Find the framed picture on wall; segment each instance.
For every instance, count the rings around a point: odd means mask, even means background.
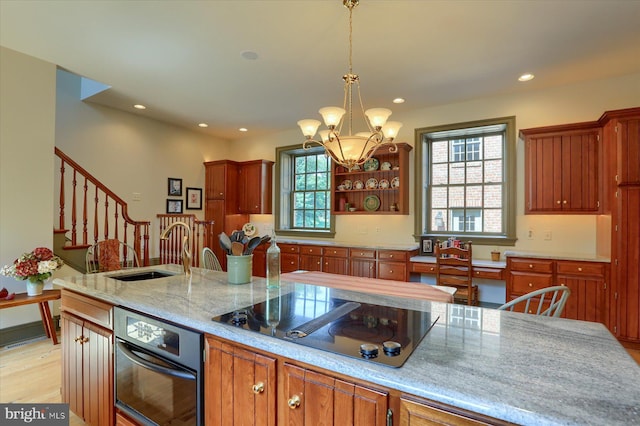
[[[183,212],[183,200],[181,199],[167,199],[166,202],[166,213],[169,214],[182,214]]]
[[[435,245],[436,241],[435,237],[421,236],[420,245],[420,255],[427,256],[435,256]]]
[[[186,209],[191,210],[202,210],[202,188],[194,188],[186,187]]]
[[[168,195],[171,196],[182,196],[182,179],[174,178],[168,178]]]

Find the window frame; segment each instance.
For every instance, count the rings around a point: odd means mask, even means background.
[[[415,190],[414,217],[414,237],[418,242],[421,236],[426,236],[446,239],[454,235],[478,245],[514,246],[516,241],[516,195],[517,185],[516,181],[517,145],[515,116],[503,117],[419,128],[415,130],[415,169],[414,186]],[[431,163],[427,156],[429,151],[427,147],[427,135],[434,133],[461,130],[480,127],[494,126],[497,125],[506,125],[503,158],[503,224],[504,228],[501,234],[497,235],[493,233],[488,235],[460,233],[453,231],[444,233],[432,232],[427,232],[428,190],[430,183],[429,170]]]
[[[335,215],[331,213],[331,204],[328,204],[329,224],[329,228],[313,230],[309,229],[297,229],[292,227],[293,217],[292,201],[293,185],[293,176],[295,164],[295,157],[301,155],[316,155],[324,153],[323,147],[313,147],[305,150],[301,144],[287,146],[277,147],[276,152],[274,201],[274,230],[279,235],[302,237],[327,238],[334,238],[335,234]],[[329,157],[329,186],[328,191],[331,198],[335,195],[332,187],[334,168]],[[286,174],[286,179],[282,176]]]

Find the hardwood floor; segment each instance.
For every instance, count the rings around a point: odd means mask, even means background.
[[[34,403],[61,402],[61,345],[52,345],[50,339],[42,339],[21,344],[0,348],[0,403]],[[70,412],[70,426],[83,426],[84,421]],[[626,349],[636,361],[640,366],[640,350]]]
[[[11,345],[0,349],[0,403],[61,403],[61,344],[53,345],[50,339],[44,338],[23,344]],[[82,419],[70,412],[70,426],[80,426],[85,424]]]

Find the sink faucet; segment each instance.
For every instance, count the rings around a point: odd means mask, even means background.
[[[184,222],[179,221],[173,223],[165,229],[162,233],[160,237],[161,240],[167,240],[170,234],[173,229],[178,226],[183,226],[186,230],[186,234],[183,238],[183,244],[182,257],[184,273],[188,276],[191,275],[191,270],[192,256],[189,247],[190,247],[191,231],[190,227]]]

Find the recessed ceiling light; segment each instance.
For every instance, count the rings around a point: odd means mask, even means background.
[[[401,104],[405,102],[405,100],[406,99],[398,97],[400,98],[395,98],[393,101],[393,103],[397,104]]]
[[[145,110],[146,108],[147,107],[141,104],[136,104],[135,103],[134,108],[141,110]]]
[[[238,129],[240,132],[247,132],[248,130],[249,129],[243,127]]]
[[[248,51],[242,51],[241,53],[241,57],[247,60],[255,60],[258,58],[258,54],[256,52],[247,50]]]
[[[208,124],[206,123],[199,123],[198,126],[202,128],[207,128],[208,126]]]
[[[517,79],[521,82],[524,82],[532,80],[535,76],[533,74],[527,73],[522,75]]]

